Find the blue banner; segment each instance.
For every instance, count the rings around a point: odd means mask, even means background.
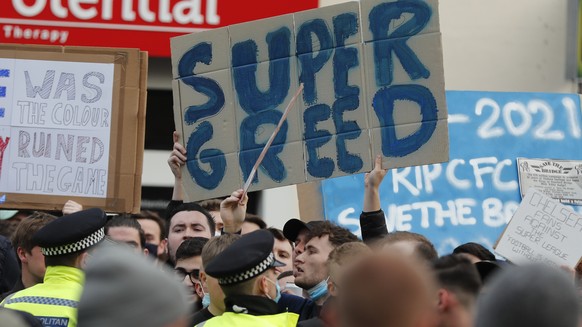
[[[424,235],[432,241],[440,254],[450,253],[456,246],[468,242],[477,242],[491,248],[512,216],[521,201],[519,190],[516,163],[516,157],[582,160],[582,115],[579,96],[573,94],[518,93],[453,91],[446,91],[449,119],[450,161],[442,164],[392,169],[386,176],[380,188],[382,208],[385,213],[389,231],[399,230],[416,232]],[[364,175],[360,174],[321,181],[325,218],[347,227],[360,237],[359,215],[362,210],[364,187]],[[582,207],[573,207],[578,212],[582,212]]]

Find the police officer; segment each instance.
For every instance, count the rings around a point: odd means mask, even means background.
[[[84,276],[82,268],[88,255],[87,251],[104,238],[104,226],[106,222],[106,214],[100,209],[93,208],[81,211],[61,217],[51,222],[39,230],[33,237],[33,241],[40,246],[45,257],[46,271],[44,278],[44,282],[11,295],[4,300],[1,305],[7,308],[28,312],[36,316],[46,326],[59,326],[75,327],[77,323],[77,306],[81,295]]]
[[[270,326],[296,326],[299,317],[296,313],[280,312],[276,303],[280,296],[280,290],[277,282],[275,268],[285,264],[276,260],[272,251],[274,243],[274,236],[268,230],[258,230],[242,236],[207,264],[205,269],[207,274],[217,279],[225,295],[225,313],[197,325],[206,327],[225,326],[257,327]]]

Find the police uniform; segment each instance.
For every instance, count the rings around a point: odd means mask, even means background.
[[[81,294],[84,281],[84,273],[78,268],[66,266],[47,266],[44,278],[44,282],[18,292],[11,295],[4,300],[0,306],[12,309],[28,312],[37,317],[45,327],[59,327],[63,326],[74,327],[77,323],[77,307]],[[53,257],[80,252],[100,242],[104,237],[104,226],[106,222],[106,215],[102,210],[94,208],[81,211],[61,217],[51,222],[38,231],[33,237],[33,241],[40,246],[43,254],[47,257]]]
[[[271,268],[284,265],[276,260],[273,253],[274,237],[268,230],[259,230],[254,232],[244,235],[215,257],[205,268],[205,272],[212,277],[217,278],[220,285],[235,285],[252,279],[262,274]],[[296,313],[280,312],[276,303],[272,300],[265,297],[250,294],[242,295],[225,296],[225,313],[197,325],[201,327],[233,326],[248,327],[276,327],[296,326],[299,317]]]

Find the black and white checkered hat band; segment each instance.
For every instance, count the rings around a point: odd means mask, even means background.
[[[273,253],[270,253],[269,256],[256,266],[247,271],[231,276],[220,278],[218,280],[220,285],[226,285],[239,283],[253,278],[259,275],[264,272],[272,266],[275,260]]]
[[[46,256],[54,256],[63,255],[80,251],[85,249],[100,242],[104,237],[104,229],[103,227],[81,240],[70,244],[59,246],[47,248],[41,247],[41,252]]]

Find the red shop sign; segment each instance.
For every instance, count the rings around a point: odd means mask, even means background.
[[[259,1],[229,0],[2,0],[3,4],[0,13],[0,43],[6,43],[120,47],[139,48],[156,57],[170,57],[170,37],[199,31],[318,7],[318,0],[263,0]]]

